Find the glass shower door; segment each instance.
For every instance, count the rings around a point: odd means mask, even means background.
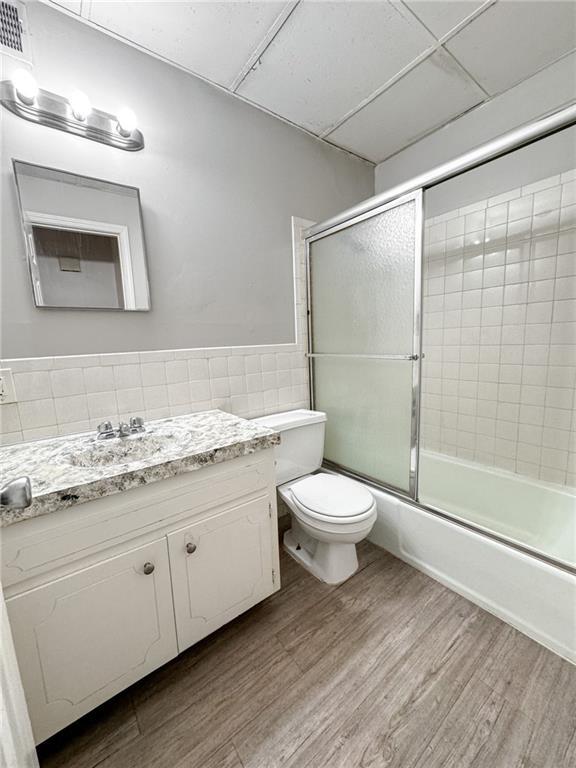
[[[422,194],[417,192],[313,237],[308,240],[308,262],[310,301],[310,346],[313,405],[328,414],[325,449],[325,459],[343,469],[414,496],[416,492],[420,334],[419,312],[422,215]]]

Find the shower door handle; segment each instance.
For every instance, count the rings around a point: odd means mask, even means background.
[[[322,353],[308,352],[304,354],[308,358],[328,358],[351,359],[364,359],[387,360],[394,360],[415,361],[419,359],[419,354],[380,354],[358,353]]]

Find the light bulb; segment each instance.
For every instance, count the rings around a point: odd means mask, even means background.
[[[137,126],[137,120],[136,116],[132,110],[128,108],[124,108],[119,111],[117,118],[117,127],[120,134],[125,137],[130,136]]]
[[[30,105],[34,103],[39,90],[36,81],[29,71],[22,69],[18,69],[13,73],[11,80],[19,98],[25,104]]]
[[[92,109],[89,99],[84,93],[78,90],[74,90],[70,95],[69,102],[74,118],[79,121],[85,121],[89,114],[91,113]]]

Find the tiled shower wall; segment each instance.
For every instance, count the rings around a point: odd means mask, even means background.
[[[124,421],[131,415],[141,415],[148,420],[217,408],[248,418],[308,406],[307,331],[305,278],[305,253],[301,231],[313,223],[302,219],[293,219],[293,227],[297,340],[295,344],[141,352],[64,357],[2,360],[0,368],[12,368],[18,402],[0,406],[0,437],[3,444],[92,430],[103,420]]]
[[[422,447],[551,482],[576,486],[576,171],[570,171],[429,219],[425,223],[424,304],[423,312]]]

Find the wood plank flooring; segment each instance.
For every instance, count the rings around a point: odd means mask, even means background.
[[[39,747],[41,768],[364,768],[572,768],[576,765],[576,668],[458,595],[365,541],[359,548],[361,568],[353,578],[336,588],[320,583],[283,553],[281,563],[281,591]]]

